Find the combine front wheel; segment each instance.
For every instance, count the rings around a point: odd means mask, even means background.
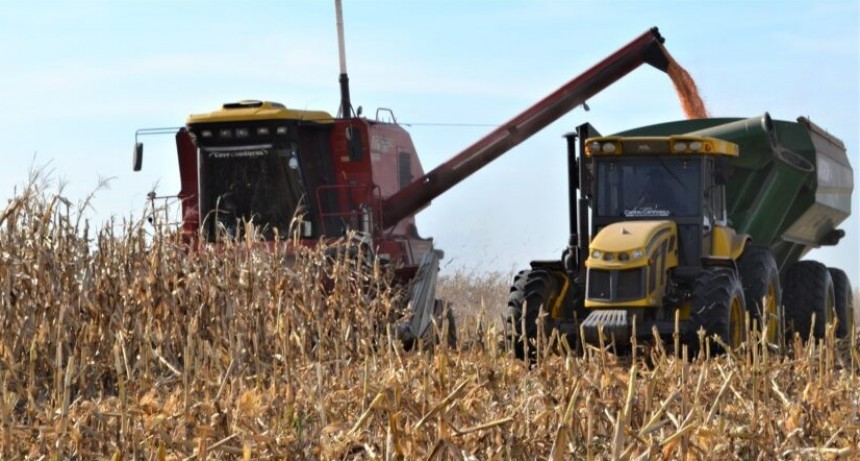
[[[435,299],[433,319],[439,334],[434,333],[434,337],[430,338],[431,340],[435,339],[434,343],[440,343],[445,339],[449,347],[455,348],[457,344],[457,334],[456,323],[452,303],[444,301],[440,299]],[[445,331],[445,322],[447,322],[447,333],[444,337]]]
[[[746,329],[744,323],[745,302],[743,288],[737,275],[732,269],[720,267],[710,267],[704,269],[703,273],[696,280],[691,301],[691,328],[687,334],[687,343],[692,358],[698,354],[699,343],[698,330],[704,329],[706,340],[716,334],[721,341],[732,348],[738,347],[745,339]],[[716,353],[724,352],[722,346],[716,343],[712,343],[711,349]]]

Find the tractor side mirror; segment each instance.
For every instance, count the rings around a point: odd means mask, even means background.
[[[717,169],[715,172],[714,179],[715,185],[720,186],[726,185],[727,181],[727,178],[724,170],[722,169]]]
[[[729,177],[731,173],[731,166],[728,159],[721,158],[716,163],[714,179],[716,185],[726,185]]]
[[[143,146],[143,142],[136,142],[135,144],[133,156],[133,171],[140,171],[142,168]]]

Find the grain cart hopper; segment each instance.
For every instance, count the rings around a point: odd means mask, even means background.
[[[411,321],[398,329],[407,344],[431,331],[431,319],[440,312],[441,302],[435,298],[436,277],[442,252],[434,247],[432,239],[419,236],[414,216],[433,199],[645,62],[664,69],[667,63],[657,28],[648,31],[429,173],[424,172],[410,137],[388,109],[378,109],[376,119],[365,118],[352,109],[343,55],[342,28],[339,28],[341,55],[341,112],[337,117],[323,111],[296,110],[275,102],[248,100],[225,104],[216,111],[188,116],[186,125],[175,133],[181,181],[182,232],[188,242],[215,243],[226,235],[238,236],[245,227],[240,222],[252,222],[263,239],[273,241],[289,237],[292,217],[301,215],[300,244],[311,246],[340,239],[349,232],[357,232],[366,249],[393,271],[395,280],[408,288]],[[143,145],[136,142],[134,168],[140,170]]]
[[[767,325],[767,341],[779,346],[786,334],[823,336],[825,323],[839,321],[837,336],[845,336],[854,330],[851,287],[844,271],[800,258],[814,247],[837,244],[845,232],[836,227],[849,216],[854,177],[843,143],[803,117],[796,122],[774,120],[768,114],[748,119],[715,118],[680,121],[638,128],[603,138],[587,123],[568,136],[568,160],[570,177],[571,239],[562,261],[533,261],[530,269],[515,276],[509,306],[516,352],[525,357],[527,340],[537,337],[539,324],[548,332],[558,328],[571,341],[598,342],[600,334],[620,345],[628,344],[632,335],[649,339],[655,327],[662,337],[674,334],[676,315],[688,346],[697,351],[699,329],[719,336],[724,343],[735,347],[745,338],[745,312],[760,325]],[[548,313],[544,322],[537,322],[540,308]]]

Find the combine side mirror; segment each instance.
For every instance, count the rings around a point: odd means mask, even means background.
[[[143,143],[138,141],[140,136],[152,135],[175,134],[184,127],[163,127],[161,128],[144,128],[136,130],[135,135],[135,143],[133,155],[133,171],[140,171],[142,167],[143,147]]]
[[[140,171],[142,168],[143,146],[143,142],[136,142],[135,144],[133,156],[133,171]]]

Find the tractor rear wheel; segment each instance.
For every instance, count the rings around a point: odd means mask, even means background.
[[[511,334],[510,343],[517,358],[524,359],[528,356],[531,360],[536,357],[536,345],[539,332],[539,315],[541,311],[548,312],[552,309],[547,303],[558,291],[555,280],[549,272],[544,270],[525,270],[517,274],[512,285],[508,303],[508,320]],[[553,322],[548,316],[544,321],[542,335],[549,335],[553,327]]]
[[[836,334],[838,338],[843,338],[848,337],[855,332],[853,297],[853,293],[849,278],[843,270],[836,268],[828,268],[833,282],[835,299],[836,316],[839,322]]]
[[[771,344],[780,344],[784,336],[784,318],[782,310],[782,292],[777,265],[769,247],[757,244],[749,244],[738,261],[738,269],[743,287],[746,304],[746,311],[750,313],[751,320],[756,321],[762,332],[767,327],[767,342]]]
[[[746,328],[744,322],[745,301],[743,287],[737,274],[734,270],[722,267],[709,267],[704,269],[702,273],[695,281],[691,301],[691,327],[687,332],[687,345],[691,357],[698,355],[700,345],[698,331],[703,328],[705,335],[705,339],[711,338],[715,335],[725,344],[732,348],[740,346],[746,338]],[[718,354],[723,352],[723,347],[716,342],[712,342],[711,350]]]
[[[796,332],[805,340],[812,331],[813,338],[820,339],[824,337],[826,324],[832,322],[836,317],[836,304],[833,280],[830,273],[824,265],[815,261],[799,261],[791,266],[786,274],[785,281],[785,307],[787,334],[792,335]],[[812,324],[812,317],[815,313],[815,325]]]

